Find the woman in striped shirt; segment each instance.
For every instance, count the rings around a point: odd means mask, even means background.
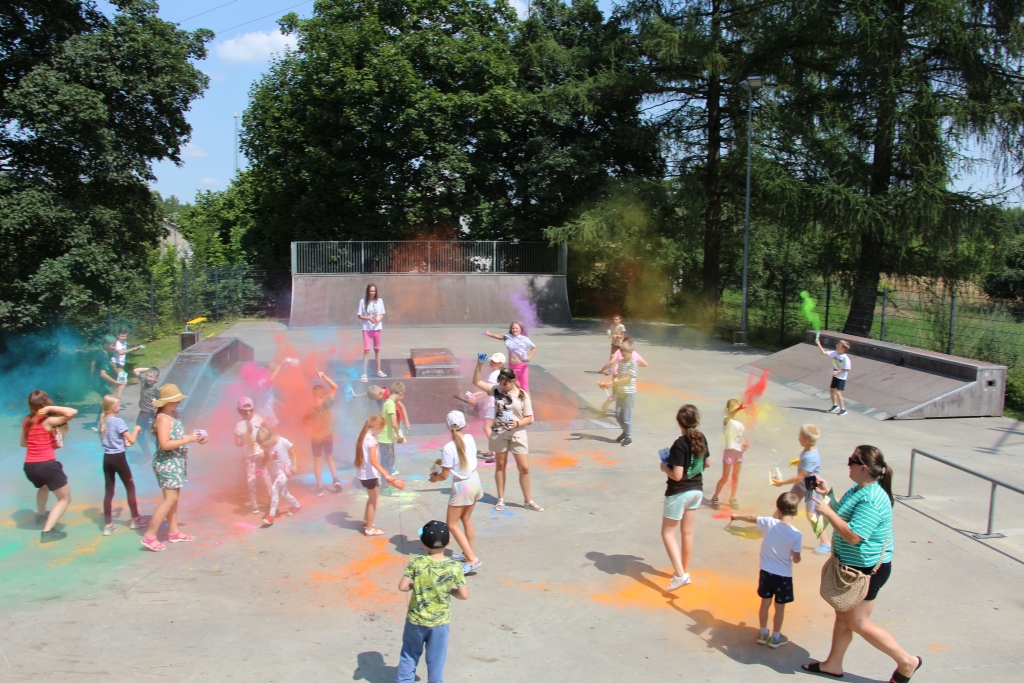
[[[893,658],[897,666],[890,679],[892,683],[907,683],[922,663],[921,658],[909,655],[890,633],[870,620],[877,595],[890,576],[894,543],[892,519],[892,469],[885,462],[882,453],[874,446],[862,445],[856,448],[848,460],[849,477],[856,484],[844,494],[834,509],[829,504],[830,487],[819,477],[817,490],[824,498],[818,505],[818,513],[824,516],[834,528],[832,551],[841,565],[871,576],[868,592],[864,600],[848,612],[836,611],[830,654],[826,660],[802,665],[805,671],[838,678],[843,675],[843,659],[855,633],[859,634],[874,647]]]

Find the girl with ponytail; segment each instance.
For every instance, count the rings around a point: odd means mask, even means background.
[[[134,445],[142,430],[141,426],[137,425],[130,431],[123,419],[118,416],[120,409],[120,398],[115,395],[107,395],[102,399],[99,429],[101,444],[104,450],[103,471],[105,482],[105,493],[103,507],[105,525],[102,532],[103,536],[110,536],[114,530],[112,519],[112,504],[115,488],[115,476],[119,476],[126,491],[131,516],[130,529],[141,529],[145,526],[138,510],[135,487],[131,470],[126,457],[126,448]]]
[[[723,422],[725,446],[723,454],[723,466],[722,475],[716,486],[710,505],[714,510],[719,508],[719,497],[731,478],[731,496],[728,505],[735,510],[739,508],[737,499],[738,481],[745,453],[749,446],[749,442],[744,437],[745,427],[742,422],[737,419],[738,413],[746,407],[738,400],[734,398],[727,401]]]
[[[708,464],[708,445],[705,437],[698,429],[700,418],[698,409],[692,403],[679,408],[676,419],[682,434],[668,450],[667,459],[663,459],[660,470],[668,476],[661,531],[664,544],[675,572],[667,589],[672,591],[690,583],[689,566],[694,544],[693,529],[697,510],[702,502],[702,473]],[[677,527],[680,531],[681,543],[676,538]]]
[[[450,411],[445,419],[453,439],[443,447],[440,463],[436,464],[430,476],[430,482],[445,481],[451,474],[453,481],[447,511],[447,526],[463,552],[452,555],[452,559],[465,563],[462,567],[464,574],[478,569],[483,563],[473,551],[474,527],[471,516],[477,501],[483,497],[482,485],[477,470],[477,447],[473,435],[461,433],[466,425],[465,415],[459,411]],[[463,528],[458,527],[460,521]]]
[[[874,647],[892,658],[897,665],[891,679],[899,683],[907,683],[922,663],[921,657],[909,655],[898,643],[894,636],[870,620],[878,594],[889,578],[894,548],[893,520],[892,470],[879,449],[868,444],[856,447],[848,459],[849,475],[854,484],[836,504],[828,482],[818,478],[817,492],[823,497],[816,510],[834,527],[832,549],[834,560],[843,567],[870,576],[869,586],[864,600],[846,612],[836,611],[830,652],[826,660],[804,664],[803,668],[810,672],[840,676],[844,673],[843,659],[855,633],[859,634]]]
[[[374,526],[377,503],[379,495],[379,480],[377,473],[391,486],[395,480],[390,472],[385,469],[379,461],[377,437],[385,427],[385,418],[379,414],[374,414],[364,424],[356,442],[354,463],[357,470],[357,475],[363,487],[367,490],[368,496],[364,517],[364,535],[369,536],[380,536],[384,534],[383,530]]]

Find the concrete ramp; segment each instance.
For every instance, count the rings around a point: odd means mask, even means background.
[[[356,326],[361,323],[355,316],[368,284],[375,284],[386,308],[385,325],[474,324],[506,326],[521,315],[514,301],[523,299],[532,303],[542,324],[562,325],[572,323],[564,275],[525,274],[463,273],[459,274],[295,274],[293,279],[290,327]]]
[[[833,349],[838,339],[845,339],[853,345],[850,352],[852,368],[844,393],[847,408],[880,420],[994,416],[1002,415],[1007,367],[859,337],[822,333],[821,340],[826,349]],[[828,388],[831,378],[831,364],[814,343],[814,332],[808,331],[806,341],[745,366],[744,371],[753,368],[770,370],[771,380],[829,402]]]

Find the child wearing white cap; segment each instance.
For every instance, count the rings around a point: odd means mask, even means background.
[[[453,482],[447,510],[447,526],[462,550],[452,558],[463,563],[462,569],[465,574],[477,570],[483,563],[472,549],[475,532],[471,516],[477,501],[483,497],[482,485],[477,470],[477,447],[473,435],[461,433],[466,426],[466,416],[461,411],[450,411],[445,419],[453,439],[443,447],[439,472],[431,472],[430,482],[444,481],[451,475]],[[463,528],[459,528],[460,520]]]
[[[256,481],[260,470],[259,466],[264,454],[256,438],[260,428],[264,426],[264,420],[260,415],[254,412],[254,401],[249,397],[241,397],[237,403],[237,410],[242,419],[236,425],[234,433],[236,446],[242,448],[246,471],[246,479],[249,496],[249,505],[253,514],[259,514],[260,510],[257,502],[257,490]],[[272,488],[268,468],[260,472],[269,495]]]

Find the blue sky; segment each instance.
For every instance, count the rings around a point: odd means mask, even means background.
[[[308,17],[314,5],[313,1],[285,0],[170,0],[160,3],[160,16],[186,29],[209,28],[218,35],[209,46],[209,56],[198,65],[210,78],[210,85],[203,97],[194,103],[187,117],[193,128],[192,139],[182,152],[182,167],[166,161],[153,167],[157,180],[153,187],[165,197],[175,195],[182,201],[192,202],[197,191],[225,189],[234,173],[234,112],[242,113],[247,105],[249,88],[267,69],[272,56],[294,42],[291,38],[280,34],[276,21],[289,11]],[[977,189],[991,186],[997,177],[990,169],[982,167],[965,174],[956,184],[959,189],[971,186]],[[607,13],[613,5],[613,0],[599,0],[599,6]],[[525,11],[525,0],[511,0],[521,13]],[[239,163],[244,169],[246,160],[239,154]],[[100,5],[110,12],[110,5],[101,1]]]

